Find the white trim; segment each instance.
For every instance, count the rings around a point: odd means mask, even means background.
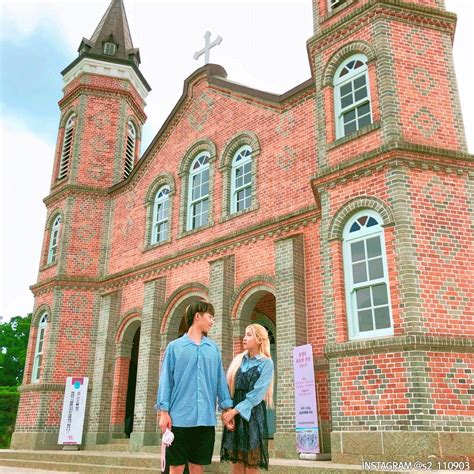
[[[252,198],[252,188],[253,184],[252,180],[253,174],[252,165],[250,172],[250,184],[245,184],[237,188],[235,183],[236,179],[236,171],[238,167],[242,167],[249,163],[252,164],[252,148],[248,145],[244,145],[236,151],[232,160],[231,171],[231,213],[237,212],[237,201],[236,197],[238,192],[250,187],[251,193],[251,200]],[[250,153],[248,156],[244,157],[236,164],[235,162],[237,158],[243,151],[249,151]],[[249,207],[245,209],[251,208],[252,202]],[[238,211],[245,210],[243,209]]]
[[[209,162],[210,156],[209,152],[205,151],[198,154],[193,160],[190,167],[188,175],[188,189],[187,216],[187,221],[186,229],[187,231],[197,229],[204,226],[208,224],[210,219],[210,210],[209,206],[210,202],[210,169]],[[197,227],[193,227],[192,222],[192,207],[199,202],[204,201],[206,197],[200,196],[198,200],[192,201],[192,188],[193,176],[206,170],[209,170],[208,177],[208,181],[209,187],[207,196],[208,206],[208,211],[207,222],[201,226]],[[193,171],[193,167],[197,160],[204,156],[208,158],[208,162],[200,167],[197,171]]]
[[[127,125],[127,135],[125,145],[125,154],[124,173],[122,174],[126,180],[133,170],[135,161],[136,151],[136,134],[137,136],[136,128],[132,121],[129,121]]]
[[[66,87],[70,82],[83,73],[97,74],[117,78],[129,80],[136,89],[143,100],[147,97],[148,92],[142,81],[131,66],[107,62],[89,58],[84,58],[70,70],[67,72],[63,78],[64,87]]]
[[[336,8],[346,3],[346,0],[328,0],[328,7],[330,12]]]
[[[62,147],[61,152],[61,157],[59,166],[57,179],[61,180],[67,177],[68,175],[72,152],[75,132],[75,128],[76,114],[72,113],[69,117],[66,124],[64,132]]]
[[[50,234],[49,238],[50,236],[48,251],[47,264],[55,262],[57,257],[57,253],[59,241],[59,236],[61,224],[61,217],[59,214],[55,219],[51,227]]]
[[[170,203],[169,195],[170,191],[170,187],[167,185],[165,185],[160,187],[156,193],[153,206],[152,215],[151,245],[154,244],[166,241],[168,239],[170,231],[169,225]],[[156,236],[155,228],[165,223],[168,223],[166,234],[163,239],[157,239]],[[160,204],[164,206],[167,201],[168,203],[168,207],[167,211],[166,216],[159,220],[157,214],[157,209]],[[159,196],[160,192],[168,190],[168,193]]]
[[[384,233],[382,225],[383,220],[379,214],[371,210],[363,210],[358,212],[346,223],[343,233],[343,258],[345,289],[346,310],[348,326],[348,332],[349,340],[368,339],[394,335],[391,305],[390,290]],[[356,299],[356,291],[365,288],[370,288],[381,284],[385,284],[387,289],[387,300],[390,322],[390,327],[386,328],[360,332],[358,328],[358,323]],[[370,280],[368,275],[367,281],[356,285],[353,280],[352,266],[350,244],[360,241],[366,241],[368,238],[376,236],[380,237],[381,255],[382,259],[383,277],[376,279]],[[369,228],[364,228],[351,235],[349,231],[352,224],[364,215],[375,218],[380,224]]]
[[[338,67],[333,77],[334,95],[334,105],[336,132],[336,139],[346,136],[343,120],[344,114],[352,110],[356,110],[368,101],[369,107],[370,123],[373,123],[372,108],[372,102],[370,92],[370,87],[367,63],[367,57],[362,54],[355,54],[343,61]],[[342,109],[341,104],[341,88],[348,83],[364,75],[365,76],[367,92],[367,97],[354,103],[349,107]],[[359,60],[364,63],[364,67],[348,73],[348,75],[342,79],[339,79],[339,75],[344,67],[351,61],[356,61]],[[356,119],[356,129],[353,133],[359,129]]]
[[[41,375],[41,370],[43,366],[44,360],[44,348],[47,325],[48,314],[46,312],[41,315],[40,321],[38,325],[38,329],[36,341],[31,380],[34,383],[39,382]]]

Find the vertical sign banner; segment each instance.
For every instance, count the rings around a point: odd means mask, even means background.
[[[61,421],[58,444],[67,445],[80,445],[82,442],[82,438],[86,404],[88,384],[88,377],[67,377],[63,404]]]
[[[303,453],[320,453],[319,438],[318,413],[317,408],[312,349],[311,343],[303,346],[294,347],[293,352],[295,399],[296,443],[298,452]]]

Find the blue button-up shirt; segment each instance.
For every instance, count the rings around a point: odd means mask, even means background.
[[[218,400],[220,409],[229,408],[233,406],[223,369],[221,355],[218,347],[215,342],[203,336],[200,344],[197,344],[186,334],[169,344],[165,352],[159,382],[156,409],[169,412],[174,427],[216,426],[216,400]]]
[[[250,418],[252,408],[260,403],[263,399],[272,381],[274,366],[272,359],[267,358],[259,354],[253,357],[250,357],[245,353],[240,366],[240,370],[244,372],[248,371],[251,367],[257,366],[260,374],[258,379],[255,383],[253,389],[246,394],[246,398],[234,407],[239,411],[240,414],[247,422]]]

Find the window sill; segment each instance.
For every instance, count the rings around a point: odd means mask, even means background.
[[[329,12],[324,16],[322,17],[321,22],[322,23],[330,19],[351,5],[357,2],[359,0],[346,0],[346,2],[336,7]]]
[[[375,122],[368,125],[354,132],[349,135],[342,137],[332,142],[327,144],[326,149],[328,151],[333,149],[348,142],[356,139],[373,131],[381,128],[380,122]]]
[[[42,271],[55,266],[58,262],[57,263],[57,258],[55,261],[48,264],[46,264],[42,266],[41,266],[39,270]]]
[[[150,251],[156,248],[161,247],[167,244],[171,243],[172,239],[170,238],[167,239],[156,243],[150,244],[145,245],[141,253]]]
[[[195,229],[187,230],[183,232],[180,233],[177,237],[177,239],[180,239],[199,232],[209,228],[213,226],[214,223],[212,221],[210,222],[204,226],[199,227]]]
[[[219,223],[223,223],[246,214],[250,213],[259,209],[259,205],[255,204],[244,210],[232,213],[224,213],[219,220]]]

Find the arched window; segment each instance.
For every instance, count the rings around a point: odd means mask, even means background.
[[[133,123],[129,120],[127,128],[127,135],[125,156],[124,179],[128,178],[133,169],[134,163],[135,154],[136,134],[136,129]]]
[[[162,186],[156,194],[153,209],[153,218],[151,240],[151,244],[162,242],[168,240],[169,226],[169,196],[170,190],[169,186]]]
[[[330,11],[346,3],[346,0],[328,0],[329,4],[329,7]]]
[[[209,205],[209,152],[202,152],[193,161],[190,168],[188,196],[187,230],[195,229],[207,225],[208,221]]]
[[[61,158],[58,175],[58,180],[65,179],[63,178],[67,177],[71,155],[74,136],[75,125],[76,121],[76,115],[72,114],[69,118],[66,124],[61,155]]]
[[[362,339],[382,336],[393,335],[393,327],[391,313],[384,234],[381,224],[382,220],[378,214],[372,211],[366,210],[357,213],[349,220],[344,229],[343,238],[343,250],[346,302],[349,332],[349,339]]]
[[[361,54],[357,54],[346,60],[339,66],[334,77],[334,92],[336,123],[336,138],[340,138],[350,134],[372,123],[371,107],[370,98],[368,77],[367,58]]]
[[[33,363],[32,378],[32,382],[38,382],[40,378],[42,371],[43,365],[44,345],[47,326],[48,317],[47,313],[43,313],[40,319],[38,326],[38,330],[36,342],[34,359]]]
[[[49,264],[55,262],[57,254],[59,237],[61,222],[61,217],[59,214],[54,220],[53,224],[51,227],[49,245],[47,263]]]
[[[231,212],[234,213],[247,209],[251,206],[252,196],[252,150],[250,146],[246,145],[240,148],[236,153],[232,161],[231,186]]]

